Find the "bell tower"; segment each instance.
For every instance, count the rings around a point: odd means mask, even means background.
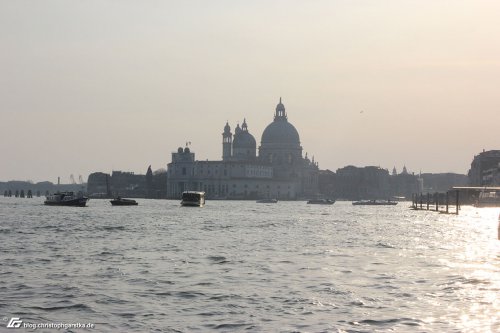
[[[222,158],[224,161],[229,160],[232,156],[232,135],[230,126],[229,125],[227,121],[226,124],[224,128],[224,132],[222,133],[223,141],[222,146],[223,144],[223,153]]]

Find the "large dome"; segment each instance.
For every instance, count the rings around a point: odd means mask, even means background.
[[[262,135],[261,144],[293,144],[300,145],[300,140],[298,132],[292,124],[285,119],[275,119],[272,123],[267,126]]]
[[[285,107],[282,103],[281,97],[278,104],[276,107],[276,111],[273,122],[267,126],[262,135],[261,144],[264,145],[269,144],[273,145],[278,144],[295,145],[300,146],[300,140],[298,132],[293,125],[288,122]]]

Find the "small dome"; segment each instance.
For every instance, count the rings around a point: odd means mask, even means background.
[[[181,147],[179,147],[177,151],[179,153],[183,153],[183,148]]]
[[[190,150],[187,146],[184,150],[184,153],[190,153]]]
[[[247,148],[256,149],[256,141],[254,137],[247,131],[240,130],[234,137],[233,142],[233,149],[242,148]]]
[[[224,133],[230,133],[230,129],[231,130],[229,125],[227,121],[226,124],[224,127]]]

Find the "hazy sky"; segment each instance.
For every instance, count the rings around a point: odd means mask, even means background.
[[[281,95],[291,123],[298,129],[303,149],[319,162],[320,168],[333,170],[348,165],[375,165],[400,171],[405,164],[410,171],[466,173],[475,154],[485,149],[500,149],[499,129],[500,115],[500,0],[413,0],[195,1],[68,0],[52,1],[0,0],[0,180],[44,180],[69,182],[69,174],[88,176],[90,172],[120,170],[144,173],[150,163],[153,169],[165,168],[176,148],[190,141],[198,159],[219,160],[222,153],[222,131],[227,119],[233,128],[246,117],[249,129],[260,145],[261,132],[272,121],[275,107]]]

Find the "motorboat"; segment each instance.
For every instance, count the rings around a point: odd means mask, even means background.
[[[197,191],[183,191],[182,196],[181,205],[184,206],[203,207],[205,203],[205,192]]]
[[[137,201],[136,201],[132,199],[127,199],[119,197],[115,198],[117,199],[110,200],[110,203],[114,206],[129,206],[138,205]]]
[[[46,200],[44,202],[45,205],[62,206],[70,206],[85,207],[90,198],[80,195],[75,195],[74,192],[57,192],[53,194],[46,196]]]
[[[327,199],[312,199],[307,201],[307,204],[318,204],[327,205],[331,205],[335,203],[335,200]]]
[[[483,190],[483,191],[479,193],[479,196],[476,203],[473,205],[476,207],[500,207],[500,193],[496,191],[489,191]]]
[[[378,205],[376,206],[383,205],[397,205],[398,203],[399,202],[388,200],[360,200],[362,201],[358,201],[352,202],[352,205]]]
[[[271,199],[264,199],[258,200],[255,202],[260,203],[277,203],[278,201],[278,199],[273,198]]]

